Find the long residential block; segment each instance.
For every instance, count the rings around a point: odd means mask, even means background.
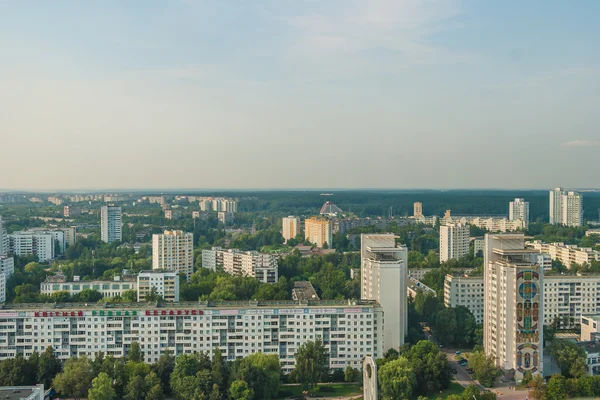
[[[0,361],[22,355],[28,358],[34,351],[42,352],[51,344],[60,360],[84,356],[92,357],[99,351],[115,357],[126,356],[133,342],[139,342],[146,363],[153,363],[168,350],[174,355],[207,352],[211,357],[218,346],[227,360],[234,360],[257,352],[279,355],[284,373],[290,373],[295,365],[294,356],[300,346],[306,342],[321,339],[330,355],[329,368],[359,367],[364,356],[383,357],[383,311],[377,303],[368,301],[246,302],[200,303],[167,303],[150,306],[116,304],[110,305],[58,304],[51,306],[44,304],[29,304],[15,305],[0,310]]]

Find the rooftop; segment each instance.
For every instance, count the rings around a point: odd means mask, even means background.
[[[43,385],[38,386],[14,386],[0,387],[0,399],[15,400],[23,400],[36,399],[40,398],[40,392],[43,397]]]
[[[319,297],[310,281],[299,281],[294,283],[294,287],[292,291],[292,299],[299,301],[310,301],[319,300]]]

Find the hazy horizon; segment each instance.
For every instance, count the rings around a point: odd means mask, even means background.
[[[538,189],[598,187],[596,158],[600,147],[600,58],[596,41],[600,34],[600,2],[588,0],[571,3],[533,1],[371,0],[212,2],[197,0],[150,0],[143,2],[60,0],[35,4],[19,1],[0,2],[3,23],[0,27],[0,167],[3,171],[0,187],[32,191],[167,190],[195,187],[208,188],[184,190],[356,190]]]

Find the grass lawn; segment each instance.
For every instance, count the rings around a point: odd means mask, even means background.
[[[356,395],[358,396],[362,394],[359,384],[322,384],[318,387],[328,387],[332,389],[329,391],[319,391],[317,387],[311,391],[311,394],[320,397],[332,397]],[[303,390],[302,385],[286,385],[280,387],[280,394],[277,398],[284,398],[301,396]]]
[[[443,392],[441,396],[439,393],[430,395],[427,399],[433,400],[437,400],[440,396],[443,400],[444,399],[449,396],[455,394],[461,394],[464,390],[464,389],[461,385],[456,382],[451,382],[449,388],[444,391]]]

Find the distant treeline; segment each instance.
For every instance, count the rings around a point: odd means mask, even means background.
[[[509,202],[520,196],[530,203],[530,218],[532,222],[548,220],[549,195],[547,191],[537,190],[533,191],[516,190],[512,191],[498,190],[402,191],[366,191],[333,191],[333,196],[321,196],[321,191],[284,191],[262,192],[245,192],[236,195],[257,198],[240,202],[239,207],[240,211],[253,212],[265,211],[271,213],[309,215],[317,213],[325,201],[331,201],[345,211],[349,211],[361,217],[374,216],[387,216],[390,208],[394,216],[410,216],[413,212],[413,203],[419,201],[423,203],[423,214],[442,216],[445,210],[450,209],[454,215],[470,214],[489,215],[508,215]],[[600,193],[586,193],[584,195],[584,220],[598,220],[600,205]]]

